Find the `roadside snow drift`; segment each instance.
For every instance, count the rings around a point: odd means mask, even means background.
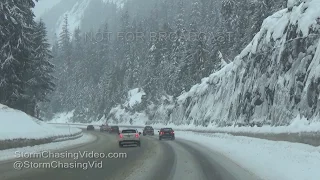
[[[36,119],[20,111],[12,109],[4,105],[0,104],[0,141],[6,140],[23,139],[36,139],[34,140],[40,139],[57,137],[72,136],[81,133],[81,129],[73,128],[57,128],[53,126]]]
[[[319,180],[320,176],[319,166],[320,168],[320,147],[315,147],[303,144],[284,142],[278,142],[259,139],[244,137],[237,137],[225,134],[201,134],[189,132],[181,132],[176,133],[176,137],[191,141],[199,144],[204,147],[220,153],[234,161],[235,163],[260,177],[264,180]]]

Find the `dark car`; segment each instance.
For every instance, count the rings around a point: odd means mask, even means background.
[[[118,134],[120,131],[118,126],[111,126],[109,130],[109,133],[116,134]]]
[[[175,134],[173,129],[171,128],[161,128],[159,132],[158,130],[159,134],[159,140],[165,139],[169,139],[174,140],[175,138]]]
[[[152,135],[153,137],[154,133],[154,130],[152,126],[146,126],[143,130],[143,136],[150,135]]]
[[[88,125],[87,128],[88,132],[90,130],[95,130],[94,126],[92,125]]]
[[[103,124],[103,125],[100,126],[100,132],[103,132],[108,131],[108,125]]]

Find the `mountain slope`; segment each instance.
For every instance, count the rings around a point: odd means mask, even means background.
[[[289,8],[281,10],[264,20],[261,30],[256,35],[252,41],[235,59],[233,63],[229,64],[220,71],[203,80],[201,84],[196,85],[188,92],[182,95],[178,98],[177,105],[173,111],[170,121],[176,124],[187,124],[191,123],[206,126],[211,123],[223,126],[232,124],[237,121],[240,124],[246,124],[256,122],[262,122],[263,124],[282,125],[288,125],[292,119],[299,115],[305,116],[310,119],[315,119],[318,117],[320,101],[319,97],[320,89],[320,43],[319,39],[320,27],[320,13],[318,9],[320,2],[319,0],[310,0]]]
[[[41,0],[37,2],[35,7],[33,10],[35,14],[37,19],[42,18],[48,27],[48,31],[49,39],[52,40],[55,34],[60,35],[62,25],[64,17],[67,15],[69,20],[69,29],[72,33],[76,27],[80,26],[83,31],[87,31],[92,29],[96,29],[102,25],[106,20],[111,19],[115,12],[112,10],[113,5],[121,6],[124,1],[122,0],[116,0],[112,1],[104,0],[73,0],[63,1],[59,0],[51,1],[45,0]]]
[[[319,114],[320,106],[320,43],[319,39],[320,31],[320,13],[317,9],[320,5],[320,0],[307,0],[301,3],[297,1],[288,3],[289,7],[279,11],[265,19],[260,30],[246,48],[236,57],[232,63],[228,64],[218,72],[212,74],[208,77],[202,79],[202,83],[192,87],[190,91],[184,93],[175,100],[158,106],[150,105],[147,108],[149,123],[173,123],[177,125],[190,124],[205,126],[211,125],[228,126],[235,124],[242,125],[258,125],[269,124],[277,126],[290,124],[293,119],[298,119],[302,116],[312,121],[316,121]],[[117,111],[124,114],[125,109]]]

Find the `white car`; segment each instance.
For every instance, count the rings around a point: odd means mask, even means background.
[[[118,139],[119,147],[123,147],[123,145],[130,145],[134,144],[138,146],[139,148],[141,145],[140,137],[141,133],[142,132],[138,132],[138,130],[134,129],[126,129],[122,130],[119,134]]]

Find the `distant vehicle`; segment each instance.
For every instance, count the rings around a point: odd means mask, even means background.
[[[120,126],[111,126],[109,130],[109,133],[114,133],[118,134],[120,132],[119,127]]]
[[[159,132],[158,130],[159,134],[159,140],[166,139],[176,140],[175,139],[175,134],[173,129],[171,128],[161,128]]]
[[[94,126],[92,125],[88,125],[87,128],[88,132],[90,130],[95,130]]]
[[[104,124],[103,123],[100,127],[100,132],[103,132],[108,131],[109,126]]]
[[[143,136],[150,135],[154,136],[154,128],[151,126],[145,126],[145,128],[143,130]]]
[[[124,129],[126,130],[122,130],[119,134],[119,135],[118,139],[119,147],[123,147],[123,145],[137,145],[139,148],[141,145],[140,137],[141,133],[142,132],[138,132],[138,130],[132,129]]]

